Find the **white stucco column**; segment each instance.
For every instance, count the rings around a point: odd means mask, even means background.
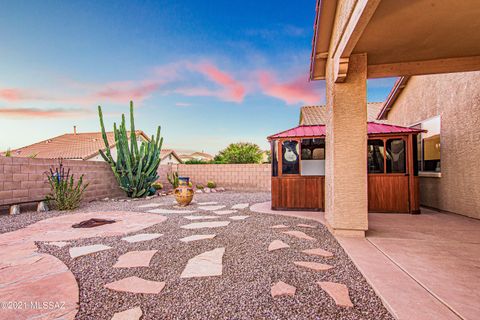
[[[354,54],[350,57],[347,76],[343,83],[335,83],[333,79],[333,63],[328,63],[327,67],[326,88],[327,111],[326,118],[326,144],[325,215],[328,226],[333,233],[341,235],[363,236],[368,227],[367,150],[367,100],[366,96],[367,66],[367,54]]]

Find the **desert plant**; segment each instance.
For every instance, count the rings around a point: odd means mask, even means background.
[[[11,157],[11,150],[9,147],[4,154],[5,157]]]
[[[65,169],[61,163],[56,169],[50,168],[49,172],[45,172],[52,192],[46,196],[46,200],[57,209],[62,211],[65,210],[73,210],[79,207],[84,191],[87,188],[88,184],[83,184],[83,176],[82,174],[75,184],[74,174],[70,174],[70,168],[65,174]]]
[[[207,183],[207,187],[210,188],[216,188],[216,183],[213,181],[208,181]]]
[[[167,178],[170,183],[175,190],[179,185],[179,183],[178,172],[167,173]]]
[[[218,162],[228,163],[233,164],[256,163],[260,163],[262,159],[262,151],[257,144],[249,143],[245,143],[241,142],[239,143],[232,143],[226,148],[220,151],[214,160]]]
[[[196,186],[196,190],[197,189],[201,190],[205,188],[204,187],[202,184],[197,184]]]
[[[153,188],[155,188],[155,190],[159,190],[163,189],[163,184],[160,182],[154,182],[152,185]]]
[[[140,148],[138,146],[134,122],[133,106],[133,102],[130,100],[130,132],[126,131],[125,117],[122,113],[122,121],[119,128],[114,124],[115,145],[117,150],[117,159],[113,159],[110,151],[110,147],[105,130],[102,111],[99,105],[98,110],[103,139],[105,144],[105,152],[98,150],[104,160],[108,162],[120,186],[126,193],[128,197],[137,198],[146,196],[153,193],[152,183],[158,179],[157,169],[160,163],[160,151],[162,146],[163,140],[160,136],[160,126],[158,126],[156,135],[152,135],[151,139],[142,142]],[[130,139],[127,137],[130,133]]]

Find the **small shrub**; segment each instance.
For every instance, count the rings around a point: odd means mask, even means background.
[[[213,181],[208,181],[207,183],[207,187],[210,188],[216,188],[216,183]]]
[[[11,150],[12,149],[8,148],[5,153],[4,156],[7,157],[11,157],[12,155],[11,156],[12,152],[11,154]]]
[[[163,184],[160,182],[154,182],[152,185],[152,186],[155,190],[159,190],[163,189]]]
[[[202,184],[197,184],[196,186],[196,190],[197,189],[201,190],[205,188],[204,187]]]
[[[50,171],[45,173],[51,188],[51,193],[46,196],[47,201],[52,204],[57,209],[62,211],[67,210],[73,210],[79,207],[85,189],[87,188],[88,184],[83,184],[83,179],[84,175],[81,175],[77,182],[75,184],[74,175],[70,175],[70,168],[65,175],[65,169],[60,162],[60,166],[54,170],[50,167]]]

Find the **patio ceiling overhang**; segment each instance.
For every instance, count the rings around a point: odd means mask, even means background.
[[[295,127],[267,137],[269,141],[278,139],[291,138],[318,138],[325,137],[326,133],[325,125],[302,125]],[[422,132],[426,132],[426,130],[412,128],[399,126],[380,123],[372,122],[368,122],[368,127],[367,131],[369,136],[388,135],[416,134]]]
[[[350,54],[367,53],[367,77],[372,78],[480,70],[480,18],[480,6],[478,0],[459,0],[455,1],[441,0],[357,0],[353,1],[318,0],[314,29],[310,73],[310,80],[325,80],[327,60],[332,59],[333,65],[333,75],[336,82],[343,82],[347,74]]]

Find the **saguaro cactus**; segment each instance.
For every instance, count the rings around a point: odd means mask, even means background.
[[[156,135],[152,135],[150,140],[142,142],[140,148],[138,146],[134,122],[133,106],[133,102],[130,100],[130,142],[129,140],[125,122],[125,115],[122,113],[122,121],[118,130],[115,122],[114,127],[115,146],[117,150],[117,159],[113,159],[104,125],[101,106],[98,106],[99,119],[102,132],[102,136],[106,147],[105,151],[99,150],[100,155],[109,163],[114,174],[120,186],[126,193],[128,197],[136,198],[147,196],[150,192],[152,183],[158,179],[157,169],[160,163],[160,153],[163,142],[163,138],[160,135],[160,126],[158,127]]]

